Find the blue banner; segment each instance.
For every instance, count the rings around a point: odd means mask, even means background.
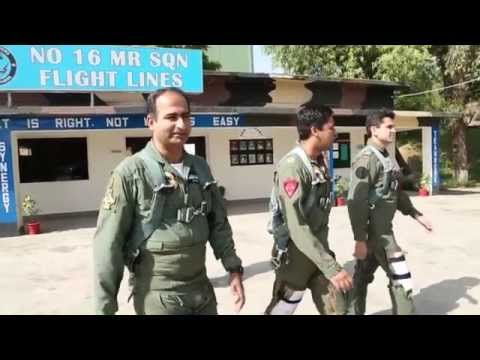
[[[329,147],[328,152],[328,169],[329,175],[331,179],[332,190],[330,196],[332,201],[336,200],[335,199],[335,195],[336,187],[334,176],[335,178],[334,172],[334,168],[333,149],[333,144]]]
[[[24,130],[89,130],[112,129],[124,129],[147,128],[147,117],[143,114],[117,114],[115,115],[95,115],[91,116],[85,115],[80,116],[30,117],[0,117],[0,129],[11,131]],[[192,126],[196,128],[211,127],[216,128],[245,126],[245,119],[243,115],[235,114],[192,114]]]
[[[0,117],[0,223],[17,223],[16,207],[10,135],[12,131],[59,130],[94,130],[147,128],[147,117],[143,114],[116,114],[114,115],[106,115],[56,116],[38,117],[12,116],[8,117],[4,115]],[[237,114],[192,114],[191,121],[194,128],[227,128],[245,126],[245,119],[243,115]]]
[[[10,136],[10,131],[0,130],[0,223],[16,223],[17,219],[16,212],[16,205],[14,185],[14,178],[12,162],[12,156]]]
[[[435,191],[439,190],[440,186],[440,130],[438,122],[432,126],[432,190]]]
[[[203,75],[202,50],[149,47],[138,47],[59,45],[0,45],[0,91],[72,91],[99,92],[103,91],[116,92],[148,92],[167,87],[177,87],[189,93],[203,93]]]

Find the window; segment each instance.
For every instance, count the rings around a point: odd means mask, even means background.
[[[150,141],[151,137],[127,137],[126,140],[126,148],[128,153],[132,155],[143,149],[149,141]]]
[[[244,139],[240,140],[230,140],[230,154],[231,166],[252,165],[256,165],[273,164],[273,139]]]
[[[350,155],[350,133],[339,133],[336,140],[332,145],[333,161],[334,168],[351,168]]]
[[[88,167],[87,142],[87,138],[38,138],[36,139],[18,139],[18,151],[20,178],[20,183],[47,182],[58,181],[89,180]]]

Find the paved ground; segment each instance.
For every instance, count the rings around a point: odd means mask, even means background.
[[[414,204],[431,219],[434,225],[434,232],[430,235],[412,219],[398,213],[394,223],[397,238],[406,251],[416,288],[414,297],[419,314],[480,314],[480,243],[479,239],[480,197],[480,188],[458,190],[428,198],[412,197]],[[91,245],[95,223],[94,216],[79,216],[74,218],[49,219],[43,222],[44,229],[50,232],[39,235],[0,238],[0,314],[92,314],[92,268]],[[233,227],[238,251],[244,262],[247,302],[241,314],[261,314],[269,301],[273,277],[268,261],[272,241],[265,231],[267,216],[265,202],[253,201],[229,205],[229,218]],[[330,229],[330,240],[339,260],[351,272],[353,266],[352,257],[353,240],[345,206],[332,210]],[[219,304],[218,309],[221,314],[233,314],[233,306],[225,274],[221,266],[208,251],[208,274],[214,284]],[[389,314],[391,306],[388,294],[386,277],[378,270],[375,281],[369,289],[367,314]],[[308,293],[297,310],[297,314],[317,314],[312,301]],[[126,284],[123,284],[119,297],[121,314],[133,314],[132,305],[126,303]]]

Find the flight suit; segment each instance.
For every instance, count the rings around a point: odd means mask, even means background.
[[[290,237],[286,259],[282,263],[276,271],[276,276],[273,288],[273,298],[266,310],[265,314],[293,314],[298,304],[302,300],[304,292],[307,288],[311,290],[313,300],[318,311],[322,314],[342,314],[347,310],[343,294],[335,290],[329,280],[343,269],[335,260],[335,255],[331,250],[328,243],[328,223],[331,206],[331,182],[325,165],[322,159],[311,160],[299,145],[295,150],[283,158],[279,163],[275,177],[274,191],[278,194],[282,214]],[[274,246],[273,257],[276,250]]]
[[[366,310],[367,285],[373,281],[375,272],[379,266],[384,270],[389,279],[389,291],[393,307],[393,314],[414,314],[411,276],[402,250],[397,243],[393,232],[392,223],[396,210],[400,210],[405,215],[415,216],[421,214],[412,204],[408,195],[401,188],[401,176],[398,166],[389,156],[387,150],[377,147],[370,139],[368,145],[357,156],[352,164],[352,172],[348,198],[348,210],[355,241],[367,241],[368,255],[366,259],[356,261],[353,283],[353,288],[350,294],[349,314],[364,314]],[[391,164],[389,169],[384,168]]]
[[[234,271],[241,267],[241,260],[236,254],[224,202],[205,159],[185,153],[183,158],[184,174],[179,174],[176,169],[163,158],[150,140],[141,155],[161,168],[167,183],[158,190],[147,163],[137,154],[122,161],[113,172],[100,211],[94,240],[95,308],[98,314],[114,314],[118,309],[117,297],[125,266],[130,269],[135,312],[139,314],[216,314],[216,301],[214,291],[206,273],[206,243],[210,243],[216,258],[221,260],[226,271]],[[144,228],[151,228],[145,233]]]

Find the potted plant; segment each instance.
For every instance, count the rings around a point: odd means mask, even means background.
[[[344,177],[340,177],[336,183],[335,191],[336,205],[337,206],[345,206],[346,204],[346,197],[348,192],[349,186],[348,180]]]
[[[36,201],[30,195],[26,195],[22,203],[23,212],[25,216],[30,217],[26,225],[26,231],[29,235],[40,234],[40,223],[32,217],[36,215],[39,211]]]
[[[421,179],[420,181],[420,185],[419,190],[418,192],[419,196],[428,196],[429,194],[430,176],[426,174],[424,174]]]

